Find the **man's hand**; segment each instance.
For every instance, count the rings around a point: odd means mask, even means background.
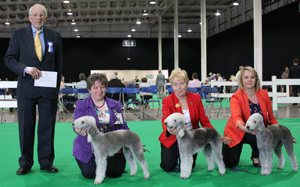
[[[42,76],[42,74],[40,70],[34,67],[30,68],[26,68],[25,71],[27,74],[31,75],[33,79],[37,79]]]

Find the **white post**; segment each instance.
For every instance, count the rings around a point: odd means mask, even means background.
[[[276,119],[277,117],[278,119],[278,112],[277,97],[277,80],[276,76],[272,76],[272,88],[273,100],[272,104],[273,102],[273,113]]]
[[[204,83],[207,75],[207,53],[206,34],[207,36],[206,29],[206,0],[202,0],[201,3],[200,8],[201,6],[201,13],[200,11],[201,17],[201,81]]]
[[[174,0],[174,69],[178,68],[179,66],[179,50],[178,33],[178,0]]]
[[[257,72],[259,77],[260,77],[261,81],[263,81],[262,70],[262,5],[261,1],[257,0],[258,1],[254,0],[253,3],[253,11],[254,17],[253,15],[254,25],[254,68]]]
[[[158,58],[159,63],[158,67],[160,67],[157,69],[162,70],[162,35],[161,20],[161,16],[159,16],[159,23],[158,21],[159,26],[158,41],[158,51],[159,49],[158,53],[159,52],[158,56],[159,60]]]

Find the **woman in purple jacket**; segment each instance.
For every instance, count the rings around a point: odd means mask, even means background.
[[[108,81],[105,75],[96,73],[90,75],[87,80],[87,89],[89,90],[90,96],[83,100],[79,100],[76,105],[74,113],[74,120],[83,116],[94,116],[96,120],[97,126],[100,131],[104,133],[115,130],[122,129],[129,130],[127,124],[124,120],[122,113],[122,106],[120,102],[113,100],[109,98],[105,97],[106,91],[108,85]],[[74,141],[73,146],[73,156],[75,157],[83,176],[87,178],[95,178],[95,172],[96,168],[95,159],[92,149],[91,143],[87,142],[87,135],[86,130],[73,129],[78,134]],[[107,158],[107,164],[106,177],[120,177],[124,172],[126,161],[121,149],[119,152],[112,156]]]

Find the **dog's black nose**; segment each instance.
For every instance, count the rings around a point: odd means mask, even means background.
[[[247,129],[250,130],[250,128],[251,127],[247,126]]]
[[[167,123],[165,121],[165,126],[167,126]]]

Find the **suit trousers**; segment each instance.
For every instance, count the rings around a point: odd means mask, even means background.
[[[256,136],[248,133],[245,133],[245,134],[241,142],[235,146],[231,148],[228,145],[224,144],[222,149],[223,159],[225,166],[231,168],[237,166],[240,160],[240,156],[242,151],[243,145],[244,144],[250,144],[250,145],[252,149],[252,154],[251,159],[254,158],[259,158],[259,152],[257,147],[257,143]]]
[[[106,173],[106,177],[109,177],[114,178],[119,177],[124,173],[126,164],[126,160],[123,154],[124,153],[117,153],[111,157],[107,157],[107,164]],[[95,178],[96,165],[95,161],[95,157],[93,154],[93,156],[89,161],[88,163],[85,163],[81,161],[76,158],[77,163],[80,169],[83,176],[87,178]]]
[[[31,168],[34,163],[33,158],[35,133],[36,121],[36,105],[38,105],[38,112],[39,116],[37,133],[38,135],[38,160],[41,168],[49,164],[53,164],[54,156],[54,138],[55,124],[57,108],[57,99],[51,99],[39,97],[40,98],[26,99],[18,99],[18,109],[19,131],[19,138],[20,142],[21,156],[19,159],[19,166],[26,166]]]
[[[178,161],[179,158],[179,162],[180,162],[180,156],[178,146],[177,140],[170,148],[166,148],[162,143],[161,146],[161,162],[160,166],[163,170],[168,172],[170,171],[174,171],[174,170],[178,164],[180,165],[180,163],[179,164]],[[192,168],[193,170],[196,164],[197,153],[193,155],[193,163]]]

